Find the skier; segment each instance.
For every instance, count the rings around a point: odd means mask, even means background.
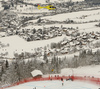
[[[62,87],[64,85],[63,81],[62,83]]]
[[[64,85],[64,81],[62,81],[62,87]]]

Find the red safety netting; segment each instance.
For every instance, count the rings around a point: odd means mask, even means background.
[[[30,82],[39,81],[53,80],[59,80],[64,79],[69,80],[69,79],[73,81],[78,80],[83,81],[87,81],[100,85],[100,78],[89,77],[88,75],[88,77],[86,76],[83,77],[79,76],[58,76],[52,77],[48,76],[50,77],[40,78],[31,78],[25,79],[16,83],[6,87],[0,88],[1,89],[3,89],[15,86],[26,83]]]

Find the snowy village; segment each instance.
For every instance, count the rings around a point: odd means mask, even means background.
[[[100,89],[100,0],[0,0],[0,89]]]

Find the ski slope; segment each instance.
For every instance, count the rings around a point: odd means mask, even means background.
[[[63,84],[64,84],[62,87],[62,81],[46,81],[32,82],[27,83],[19,85],[14,87],[6,88],[7,89],[35,89],[36,86],[36,89],[98,89],[99,87],[99,86],[92,84],[84,82],[76,81],[65,81],[64,79]]]
[[[61,70],[61,74],[63,75],[67,75],[67,76],[71,75],[78,76],[90,76],[90,77],[94,76],[96,78],[100,78],[100,68],[99,70],[100,66],[100,65],[90,65],[92,66],[87,66],[75,68],[65,68]]]

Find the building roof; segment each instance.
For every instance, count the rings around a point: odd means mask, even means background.
[[[35,70],[31,72],[32,76],[35,77],[38,75],[43,75],[43,73],[39,70]]]

